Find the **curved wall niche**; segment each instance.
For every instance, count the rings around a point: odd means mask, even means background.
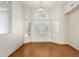
[[[10,19],[10,16],[9,18],[10,15],[9,16],[10,13],[10,4],[9,6],[10,2],[4,1],[0,1],[0,34],[5,34],[9,33],[10,23],[9,25],[10,21],[9,23]]]

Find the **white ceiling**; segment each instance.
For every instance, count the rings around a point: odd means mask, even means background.
[[[24,3],[23,1],[24,5],[29,6],[34,6],[32,7],[36,6],[34,7],[42,5],[43,6],[51,6],[55,4],[65,4],[67,2],[63,1],[24,1]]]
[[[51,14],[52,10],[54,14],[54,11],[58,9],[59,8],[61,8],[59,7],[63,5],[67,2],[61,1],[41,1],[43,2],[39,1],[24,1],[22,2],[25,6],[25,12],[26,10],[27,17],[35,13],[38,8],[39,10],[40,6],[44,9],[45,9],[46,12],[50,14]]]

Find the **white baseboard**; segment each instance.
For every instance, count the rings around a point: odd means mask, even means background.
[[[63,45],[61,44],[69,44],[67,42],[63,42],[52,40],[53,43],[59,44]]]
[[[24,44],[31,42],[50,42],[58,44],[69,44],[67,42],[63,42],[57,41],[50,39],[52,40],[32,40],[28,39],[30,40],[26,40],[25,39]]]
[[[22,45],[17,46],[17,48],[9,53],[7,57],[8,57],[19,48],[24,44],[20,44]]]
[[[72,44],[68,43],[68,45],[72,47],[78,51],[79,51],[79,47],[77,47]]]

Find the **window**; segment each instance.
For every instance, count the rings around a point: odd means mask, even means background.
[[[34,38],[39,39],[48,39],[48,34],[49,36],[48,32],[49,34],[49,20],[50,22],[49,17],[45,9],[42,8],[40,9],[41,8],[37,9],[35,13],[33,18],[34,18],[32,26],[32,38],[36,39]]]
[[[0,34],[4,34],[9,33],[9,29],[10,25],[9,23],[10,19],[9,20],[10,16],[9,18],[10,14],[9,16],[10,12],[10,9],[9,2],[5,1],[0,1]]]

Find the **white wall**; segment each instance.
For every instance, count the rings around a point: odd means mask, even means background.
[[[55,13],[55,17],[56,17],[55,21],[58,22],[58,26],[55,26],[56,29],[55,30],[53,34],[52,32],[53,38],[53,42],[56,42],[62,44],[66,44],[67,43],[66,40],[66,20],[64,15],[63,4],[62,6],[61,4],[57,6],[55,10],[56,12]],[[52,13],[53,15],[53,10]],[[53,17],[52,16],[52,18],[53,18]],[[53,21],[52,20],[52,22],[53,22]],[[55,24],[54,23],[54,25],[55,25]]]
[[[57,22],[59,23],[57,28],[58,28],[58,31],[56,31],[56,28],[54,32],[54,28],[53,28],[53,31],[51,35],[52,36],[51,39],[48,39],[47,41],[49,41],[49,42],[56,42],[56,43],[60,43],[60,44],[66,43],[66,40],[65,39],[66,37],[65,36],[66,34],[65,32],[67,31],[65,29],[66,29],[66,25],[65,25],[65,18],[63,13],[63,5],[59,4],[57,5],[57,4],[55,4],[51,6],[46,6],[46,7],[44,7],[48,14],[49,14],[51,20],[52,19],[52,22],[56,21]],[[35,13],[35,11],[38,7],[30,7],[26,5],[26,9],[25,10],[26,10],[26,18],[25,18],[27,22],[26,23],[26,30],[28,29],[28,20],[29,20],[27,17],[30,15],[32,15],[33,16],[34,14],[33,13]],[[27,42],[36,41],[36,40],[33,39],[32,40],[27,37],[27,30],[26,33],[25,33],[26,35],[25,35],[25,41],[24,41],[26,44]],[[37,40],[37,41],[46,41],[46,40]],[[30,19],[34,19],[31,16]],[[52,25],[52,27],[54,26]],[[55,18],[53,19],[53,18]],[[55,25],[55,24],[54,25]],[[56,27],[56,26],[55,26]]]
[[[23,16],[24,12],[23,13],[24,9],[23,11],[23,5],[21,3],[17,2],[12,2],[12,20],[11,18],[12,22],[12,32],[4,35],[0,35],[0,56],[8,56],[19,47],[23,44],[23,35],[24,33],[23,34],[24,30],[23,28],[24,22],[24,14]]]
[[[76,9],[72,11],[72,12],[67,15],[67,26],[68,30],[67,35],[68,39],[67,40],[70,45],[79,50],[79,8],[76,8]]]

